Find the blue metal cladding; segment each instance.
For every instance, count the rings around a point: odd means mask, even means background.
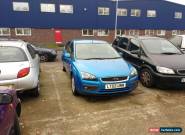
[[[115,19],[115,14],[116,10],[115,9],[116,3],[112,1],[108,0],[26,0],[29,2],[30,12],[18,12],[13,10],[12,1],[20,1],[26,2],[24,0],[0,0],[0,27],[18,27],[41,28],[55,28],[76,29],[89,28],[98,29],[102,29],[106,28],[110,29],[114,29]],[[128,9],[128,16],[118,16],[118,28],[125,29],[181,29],[185,29],[185,6],[161,0],[135,0],[131,1],[119,1],[119,8],[124,8]],[[56,12],[54,13],[42,13],[40,10],[40,3],[51,3],[55,4]],[[59,4],[69,4],[73,5],[74,10],[74,14],[64,14],[60,13],[59,8]],[[110,16],[98,16],[98,7],[110,7]],[[141,9],[141,17],[131,17],[130,15],[131,9]],[[147,10],[157,10],[157,17],[153,18],[147,18]],[[174,13],[175,11],[183,13],[183,19],[174,19]],[[86,8],[88,10],[83,10]]]

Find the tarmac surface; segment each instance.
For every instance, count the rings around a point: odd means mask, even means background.
[[[136,90],[129,94],[124,94],[119,96],[103,97],[91,97],[81,96],[77,97],[73,96],[71,92],[70,77],[66,73],[62,71],[62,65],[59,61],[57,62],[41,63],[41,93],[40,97],[36,98],[30,96],[26,93],[21,94],[22,104],[22,113],[20,121],[21,129],[23,135],[149,135],[154,135],[149,132],[149,128],[170,127],[180,127],[185,129],[185,90],[175,90],[177,89],[169,90],[161,90],[156,88],[150,89],[143,87],[140,83]],[[181,134],[185,135],[184,130]]]

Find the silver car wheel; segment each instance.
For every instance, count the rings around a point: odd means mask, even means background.
[[[48,56],[46,55],[41,55],[40,58],[40,60],[44,62],[48,61]]]

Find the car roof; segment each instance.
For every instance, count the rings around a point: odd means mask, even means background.
[[[123,38],[121,37],[130,39],[133,38],[142,40],[147,39],[165,39],[160,37],[144,36],[133,36],[127,35],[129,36],[126,35],[124,35],[117,38]]]
[[[25,44],[25,42],[21,40],[17,39],[12,39],[0,38],[0,46],[9,46],[22,48]]]
[[[87,43],[88,44],[108,44],[108,42],[101,40],[96,40],[82,39],[77,39],[72,41],[76,44],[83,44]]]

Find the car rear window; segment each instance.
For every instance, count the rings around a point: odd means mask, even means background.
[[[26,55],[22,49],[15,47],[4,46],[0,46],[0,62],[17,62],[26,61],[28,60]]]

